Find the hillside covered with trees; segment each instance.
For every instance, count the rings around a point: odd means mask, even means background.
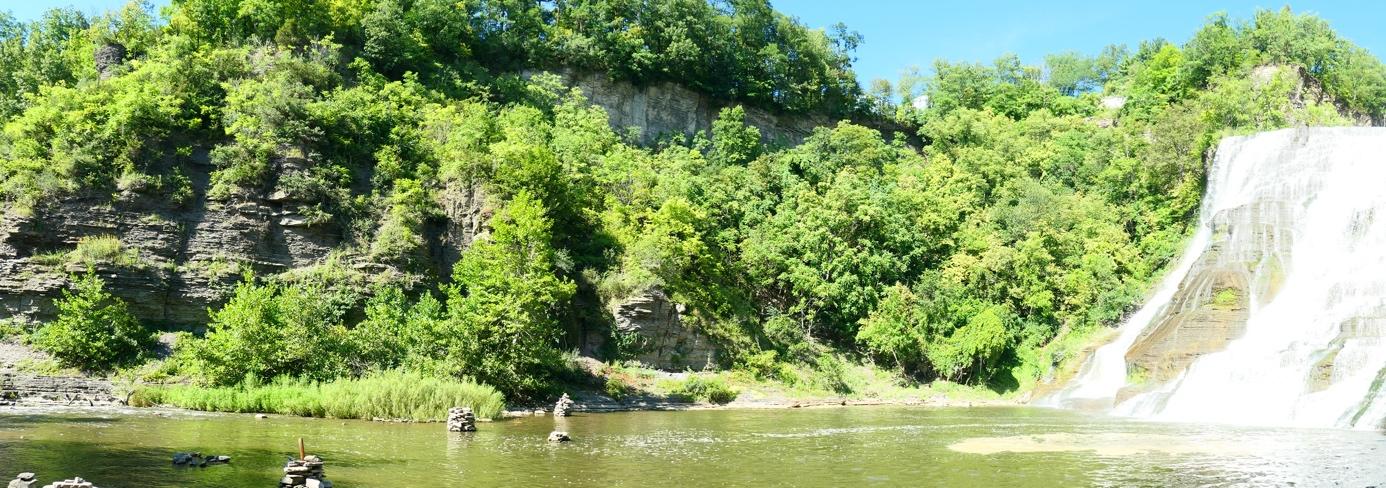
[[[215,263],[232,283],[202,324],[190,324],[170,356],[153,361],[155,325],[137,321],[103,275],[149,265],[139,242],[95,235],[21,259],[93,268],[64,275],[71,284],[51,322],[6,325],[68,366],[211,386],[377,377],[468,379],[519,397],[541,397],[574,376],[568,356],[584,334],[608,334],[600,359],[616,362],[631,356],[608,326],[610,304],[654,288],[687,307],[685,320],[719,345],[721,367],[760,380],[848,394],[859,386],[843,374],[846,365],[867,363],[895,373],[902,384],[946,380],[1007,392],[1031,388],[1096,334],[1130,312],[1188,235],[1202,197],[1209,152],[1222,136],[1290,126],[1366,124],[1386,117],[1386,67],[1313,16],[1266,10],[1245,21],[1215,14],[1183,45],[1158,39],[1088,55],[1060,52],[1034,67],[1008,55],[989,63],[939,61],[930,69],[861,89],[850,65],[861,36],[840,27],[823,33],[775,11],[766,0],[561,0],[556,2],[404,0],[176,0],[161,15],[137,3],[96,18],[58,9],[29,24],[0,17],[0,196],[7,220],[34,218],[60,202],[81,198],[119,209],[154,200],[177,207],[233,206],[283,190],[301,202],[303,223],[342,235],[331,258],[308,269],[277,270],[244,259]],[[642,147],[579,92],[543,70],[596,71],[633,84],[672,81],[729,101],[783,113],[826,114],[845,121],[818,129],[799,145],[767,143],[740,107],[725,110],[709,132]],[[484,195],[485,227],[447,270],[430,267],[428,233],[447,218],[445,192],[472,187]],[[856,123],[884,119],[917,132],[922,148]]]

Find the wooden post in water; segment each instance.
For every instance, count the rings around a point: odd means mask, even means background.
[[[298,442],[299,460],[304,460],[306,457],[303,438],[298,438]]]

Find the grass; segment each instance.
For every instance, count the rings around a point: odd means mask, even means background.
[[[131,397],[131,406],[165,405],[195,410],[246,413],[271,413],[309,417],[353,419],[381,419],[419,421],[441,421],[446,419],[448,409],[454,407],[470,407],[480,418],[494,418],[504,409],[504,398],[495,388],[469,381],[430,377],[417,373],[387,370],[360,378],[318,382],[280,377],[267,385],[252,381],[229,387],[201,387],[193,385],[171,385],[147,386],[137,389]]]
[[[106,263],[126,267],[141,267],[142,263],[138,250],[124,246],[116,236],[104,235],[106,236],[89,236],[80,238],[75,248],[69,251],[53,251],[34,255],[31,259],[35,264],[56,268],[67,265],[76,264],[90,267],[100,263]]]
[[[99,263],[110,263],[123,266],[135,266],[139,264],[139,258],[137,250],[125,248],[116,236],[90,236],[80,238],[75,249],[67,255],[68,262],[83,264],[89,266]]]
[[[1241,299],[1237,291],[1230,288],[1219,289],[1213,296],[1212,301],[1213,308],[1224,309],[1232,309],[1236,308],[1240,305]]]

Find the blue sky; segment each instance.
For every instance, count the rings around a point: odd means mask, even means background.
[[[1026,64],[1040,64],[1045,54],[1073,50],[1094,55],[1106,45],[1124,43],[1133,48],[1142,40],[1158,37],[1181,43],[1191,37],[1208,15],[1222,10],[1239,19],[1249,19],[1258,7],[1279,9],[1287,2],[1267,0],[1209,2],[1185,0],[1141,1],[1106,0],[1102,1],[1072,0],[1061,2],[1009,1],[865,0],[845,1],[807,0],[771,0],[779,11],[798,17],[810,27],[827,27],[840,21],[865,36],[855,67],[863,85],[876,77],[895,81],[901,69],[914,64],[927,69],[935,59],[989,61],[1007,52],[1018,54]],[[1386,53],[1386,2],[1376,1],[1301,1],[1288,3],[1297,12],[1313,12],[1329,21],[1338,33],[1380,56]]]
[[[915,64],[927,69],[934,59],[989,61],[1007,52],[1018,54],[1026,63],[1040,63],[1046,53],[1074,50],[1091,54],[1112,43],[1124,43],[1134,48],[1141,40],[1162,37],[1179,43],[1188,39],[1209,14],[1223,10],[1237,18],[1248,19],[1258,7],[1279,8],[1287,3],[1268,0],[1243,0],[1214,2],[1171,0],[1156,2],[1071,0],[1060,2],[1006,1],[869,0],[771,0],[778,10],[797,17],[812,27],[826,27],[840,21],[864,35],[866,41],[858,51],[857,72],[864,85],[875,77],[895,81],[901,69]],[[1288,3],[1298,12],[1314,12],[1329,21],[1340,34],[1382,57],[1386,48],[1386,1],[1301,1]],[[60,6],[73,6],[94,13],[123,5],[126,0],[20,0],[16,5],[0,6],[13,12],[18,19],[33,19],[45,9]],[[155,0],[156,5],[166,5],[168,0]]]

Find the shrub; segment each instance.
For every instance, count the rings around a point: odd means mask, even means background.
[[[68,263],[75,263],[90,267],[101,262],[121,266],[136,266],[140,263],[138,250],[126,248],[116,236],[104,235],[106,236],[89,236],[80,238],[74,250],[67,254],[66,259]]]
[[[459,406],[472,408],[478,417],[489,418],[497,416],[504,409],[504,397],[495,388],[464,379],[438,378],[400,370],[390,370],[356,378],[345,378],[326,382],[280,377],[265,384],[250,376],[237,385],[207,388],[188,385],[149,386],[135,390],[129,399],[132,406],[166,405],[197,410],[246,413],[255,412],[314,417],[361,419],[391,419],[421,421],[445,421],[448,409]]]
[[[248,279],[238,285],[232,297],[224,307],[212,312],[207,337],[193,342],[179,354],[195,376],[211,384],[229,385],[249,376],[263,380],[290,373],[317,379],[335,378],[347,372],[346,361],[347,352],[346,329],[339,323],[345,307],[324,285],[309,281],[284,285],[275,284],[257,285]]]
[[[59,311],[57,320],[41,327],[35,334],[34,343],[38,348],[51,354],[63,365],[94,371],[105,371],[137,361],[153,344],[155,338],[128,312],[126,303],[105,291],[103,281],[92,273],[73,278],[72,289],[63,291],[63,297],[55,303]]]
[[[635,393],[635,389],[620,378],[616,377],[609,377],[605,379],[604,390],[607,395],[613,399],[617,400],[621,400]]]
[[[670,395],[696,401],[701,401],[719,404],[725,404],[734,400],[740,393],[731,387],[720,377],[704,377],[691,374],[688,378],[676,384],[670,390]]]

